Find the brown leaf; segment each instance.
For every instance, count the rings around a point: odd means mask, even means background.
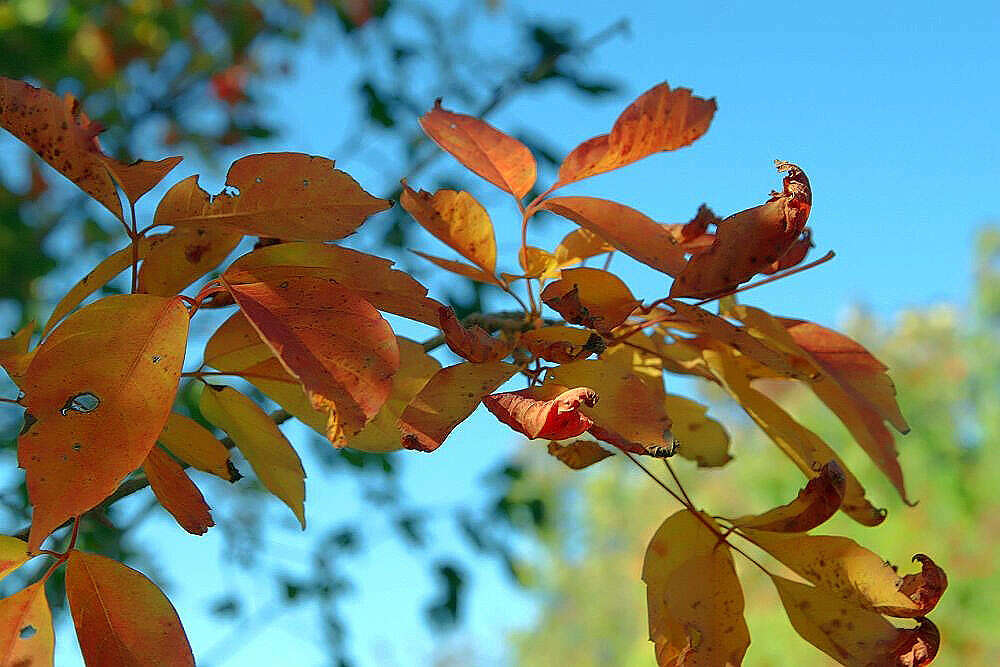
[[[213,197],[198,186],[198,176],[192,176],[174,185],[161,200],[155,213],[154,224],[203,228],[209,225],[219,225],[246,234],[294,240],[328,241],[340,239],[354,232],[369,216],[389,208],[391,202],[371,196],[347,173],[334,169],[334,162],[326,158],[298,153],[265,153],[243,157],[232,164],[227,175],[226,189]]]
[[[778,532],[805,532],[820,525],[835,514],[842,504],[846,485],[846,479],[843,472],[835,461],[830,461],[821,468],[818,475],[810,480],[807,484],[791,502],[758,515],[748,515],[736,519],[732,522],[736,527]]]
[[[806,227],[800,236],[789,248],[786,253],[768,267],[762,270],[760,273],[771,275],[798,265],[804,260],[808,253],[815,245],[812,240],[811,235],[811,229]]]
[[[441,306],[439,310],[439,325],[444,334],[447,345],[454,353],[465,359],[474,363],[481,363],[499,361],[509,354],[512,346],[504,340],[493,338],[483,329],[477,325],[468,328],[462,325],[451,308]]]
[[[443,149],[476,174],[519,199],[523,198],[536,182],[536,164],[530,150],[519,141],[501,132],[484,121],[468,115],[448,111],[442,108],[439,99],[432,110],[420,118],[420,124],[426,134]]]
[[[563,316],[568,323],[585,325],[603,334],[609,334],[611,330],[623,323],[641,302],[635,299],[627,286],[615,275],[603,270],[588,268],[576,268],[563,271],[560,279],[547,286],[541,293],[541,297],[544,302]]]
[[[488,214],[479,202],[467,192],[442,189],[433,194],[422,190],[418,192],[410,188],[404,180],[400,203],[424,228],[488,274],[494,274],[496,266],[496,245],[493,226]]]
[[[878,613],[855,607],[824,587],[814,587],[772,575],[772,580],[778,591],[790,621],[798,634],[841,664],[856,667],[867,667],[878,665],[901,667],[922,667],[931,663],[938,652],[940,637],[936,627],[927,619],[920,619],[919,625],[914,628],[897,628]]]
[[[601,447],[599,443],[589,440],[577,440],[567,444],[563,444],[556,442],[550,442],[547,448],[548,453],[558,459],[568,467],[575,470],[583,469],[613,455],[614,453]]]
[[[554,440],[561,440],[576,437],[588,430],[594,424],[589,418],[579,412],[580,405],[595,406],[599,398],[594,391],[585,387],[572,389],[560,388],[553,385],[546,385],[512,392],[500,393],[484,397],[483,404],[502,422],[531,439],[544,438]]]
[[[563,185],[630,164],[656,152],[674,150],[690,144],[706,132],[716,109],[715,99],[706,100],[692,95],[690,89],[678,88],[671,90],[665,81],[648,90],[629,105],[617,119],[609,135],[600,135],[582,143],[565,158],[559,170],[557,184]]]
[[[563,326],[550,326],[523,332],[518,340],[518,345],[526,349],[533,355],[552,362],[562,364],[584,358],[592,354],[601,354],[605,349],[605,343],[603,338],[586,329],[575,328]]]
[[[143,261],[138,273],[138,292],[167,296],[172,296],[182,291],[196,280],[219,265],[236,247],[242,239],[243,234],[218,227],[202,228],[174,228],[166,234],[148,240],[148,250],[143,251]]]
[[[717,296],[730,290],[771,266],[785,255],[801,234],[808,218],[812,200],[811,190],[805,173],[797,166],[786,162],[776,161],[777,170],[789,173],[783,180],[784,188],[781,193],[773,192],[767,203],[732,215],[719,223],[715,240],[708,250],[693,255],[676,278],[669,296],[702,298]]]
[[[635,259],[653,268],[673,276],[681,272],[685,265],[684,251],[676,242],[667,229],[638,211],[613,201],[591,197],[573,196],[545,199],[539,205],[540,209],[549,211],[569,219],[605,239],[615,247]]]
[[[441,445],[454,428],[471,415],[483,398],[512,377],[516,370],[514,365],[501,362],[491,362],[479,364],[465,362],[439,370],[411,401],[401,415],[398,425],[402,433],[401,441],[404,448],[427,452],[433,451]]]
[[[158,501],[177,521],[184,530],[195,535],[201,535],[207,532],[208,528],[215,525],[209,507],[197,486],[193,483],[179,464],[160,448],[153,446],[143,465],[143,470]]]

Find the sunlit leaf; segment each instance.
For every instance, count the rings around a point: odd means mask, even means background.
[[[588,430],[594,423],[579,411],[580,406],[595,406],[599,398],[593,390],[583,387],[569,389],[545,385],[512,392],[494,394],[483,398],[483,404],[502,422],[531,439],[541,438],[560,440],[576,437]]]
[[[202,535],[215,524],[211,516],[210,509],[197,486],[189,478],[181,466],[164,451],[158,447],[153,447],[143,464],[143,470],[158,501],[177,521],[184,530],[195,535]]]
[[[143,462],[166,421],[176,392],[186,348],[189,316],[181,300],[147,295],[119,295],[102,299],[72,314],[41,343],[28,369],[23,384],[26,427],[19,439],[18,464],[25,469],[28,494],[34,509],[28,550],[34,552],[45,537],[65,520],[88,511],[113,492],[121,480]]]
[[[807,484],[791,502],[758,515],[748,515],[733,520],[733,524],[741,528],[752,528],[758,530],[799,533],[808,531],[820,525],[835,514],[843,501],[846,480],[842,471],[836,462],[830,461],[821,468],[818,475],[809,480]]]
[[[653,268],[673,276],[681,272],[685,265],[684,252],[665,228],[638,211],[613,201],[591,197],[573,196],[546,199],[539,205],[540,209],[549,211],[569,219],[601,237],[626,254]]]
[[[562,271],[561,278],[550,284],[542,291],[541,298],[549,306],[561,314],[568,323],[583,325],[606,334],[624,322],[641,302],[635,299],[629,289],[621,279],[609,272],[590,268],[575,268]]]
[[[557,260],[554,255],[543,249],[530,245],[519,249],[518,256],[519,263],[524,273],[521,277],[530,278],[539,278],[544,282],[559,276]]]
[[[441,307],[439,311],[439,325],[444,334],[447,345],[454,353],[465,359],[474,363],[480,363],[498,361],[509,354],[512,346],[506,341],[491,336],[483,329],[477,325],[466,327],[459,321],[451,308]]]
[[[581,227],[567,234],[557,246],[554,253],[557,266],[562,268],[574,265],[597,255],[612,251],[616,248],[603,238],[587,228]]]
[[[255,403],[243,394],[230,387],[207,385],[201,395],[199,409],[207,420],[227,433],[249,462],[261,483],[292,510],[304,529],[305,473],[300,460],[294,449],[269,416]]]
[[[145,666],[149,665],[194,666],[194,659],[184,630],[173,606],[158,587],[141,573],[113,560],[95,554],[72,550],[69,555],[65,583],[68,600],[84,660],[88,666],[111,665]]]
[[[50,609],[46,598],[44,582],[38,582],[8,597],[0,599],[0,664],[4,667],[41,667],[53,665],[54,633]]]
[[[423,190],[415,191],[404,182],[400,202],[419,224],[488,274],[494,273],[496,266],[496,244],[493,226],[488,213],[471,194],[461,191],[442,189],[433,194]]]
[[[241,477],[230,459],[229,450],[207,429],[189,417],[172,412],[157,439],[163,445],[175,456],[194,468],[214,475],[226,481],[235,482]]]
[[[519,141],[505,134],[478,118],[445,110],[438,99],[433,109],[420,118],[420,123],[426,134],[443,149],[476,174],[519,199],[523,198],[536,182],[536,163],[529,149]]]
[[[557,325],[544,327],[522,333],[518,340],[518,345],[528,350],[534,355],[546,360],[561,364],[584,358],[592,354],[599,354],[605,351],[605,343],[602,337],[586,329],[577,328]]]
[[[452,260],[445,259],[437,257],[415,250],[410,250],[415,254],[450,272],[464,277],[474,281],[499,286],[503,284],[497,277],[492,274],[485,272],[480,268]]]
[[[556,442],[550,442],[547,448],[548,453],[558,459],[568,467],[575,470],[583,469],[613,455],[614,453],[601,447],[599,443],[589,440],[577,440],[570,443],[563,444]]]
[[[149,240],[148,247],[138,274],[138,292],[170,296],[178,293],[221,263],[241,241],[242,234],[222,227],[208,226],[203,228],[184,227],[172,229],[166,234]]]
[[[23,540],[14,537],[4,536],[0,536],[0,579],[4,578],[11,572],[19,567],[28,560],[27,545]]]
[[[354,232],[369,216],[389,208],[390,202],[370,196],[346,173],[334,168],[334,162],[326,158],[298,153],[265,153],[243,157],[232,164],[227,175],[225,190],[212,197],[199,186],[197,176],[192,176],[174,185],[161,200],[154,217],[154,224],[201,228],[218,225],[246,234],[296,240],[337,240]]]
[[[672,421],[671,432],[678,444],[677,454],[684,458],[697,462],[699,467],[716,467],[724,465],[733,458],[729,452],[730,438],[724,427],[717,421],[707,416],[707,407],[688,398],[667,393],[664,398],[665,408]]]
[[[514,365],[501,362],[492,362],[477,364],[465,362],[439,370],[410,402],[402,413],[398,425],[402,433],[401,442],[405,448],[428,452],[433,451],[441,445],[454,428],[472,414],[483,398],[494,391],[517,371]]]

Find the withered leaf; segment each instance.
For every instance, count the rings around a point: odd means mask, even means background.
[[[439,310],[439,325],[444,334],[447,345],[454,353],[465,359],[474,363],[481,363],[499,361],[510,353],[512,345],[505,341],[491,336],[483,329],[477,325],[466,327],[460,322],[451,308],[441,306]]]
[[[163,445],[174,455],[195,469],[212,474],[226,481],[235,482],[240,476],[230,459],[229,450],[208,429],[189,417],[172,412],[157,439]]]
[[[502,422],[531,439],[541,438],[561,440],[579,436],[590,428],[594,423],[578,410],[583,405],[593,407],[599,399],[594,391],[585,387],[570,389],[553,385],[545,385],[512,392],[506,392],[483,397],[483,404]]]
[[[843,472],[835,461],[830,461],[821,468],[818,475],[809,480],[807,484],[791,502],[758,515],[748,515],[733,520],[733,524],[738,527],[777,532],[805,532],[822,524],[836,513],[843,501],[846,479]]]
[[[610,451],[605,449],[597,442],[590,440],[578,440],[564,444],[557,442],[550,442],[547,447],[548,453],[556,458],[573,470],[584,469],[614,454]]]
[[[605,335],[624,322],[641,302],[635,299],[627,286],[616,276],[606,271],[590,268],[575,268],[563,271],[560,279],[548,285],[541,293],[541,297],[544,302],[562,315],[568,323],[584,325]]]
[[[584,358],[592,354],[601,354],[605,349],[605,343],[603,338],[589,330],[563,326],[548,326],[522,333],[518,341],[518,345],[526,349],[536,356],[552,362],[562,364]]]

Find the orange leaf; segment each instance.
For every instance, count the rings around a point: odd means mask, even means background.
[[[23,383],[26,426],[19,438],[18,464],[25,469],[28,494],[34,508],[28,551],[35,552],[47,535],[64,521],[88,511],[113,492],[124,477],[142,464],[167,420],[177,388],[185,352],[189,321],[188,312],[180,300],[144,295],[122,295],[103,298],[71,315],[40,345],[29,366]]]
[[[305,496],[305,473],[298,455],[274,422],[258,405],[245,395],[230,387],[206,385],[199,400],[199,409],[208,421],[227,432],[250,464],[261,483],[288,506],[305,530],[304,502]]]
[[[499,286],[503,284],[497,277],[478,268],[461,262],[440,258],[418,251],[410,249],[410,251],[428,261],[448,271],[467,278],[474,281]]]
[[[35,327],[35,323],[32,319],[16,332],[12,332],[12,337],[0,339],[0,366],[5,370],[12,381],[19,385],[35,353],[28,350]]]
[[[810,480],[793,501],[759,515],[748,515],[736,519],[732,522],[736,527],[777,532],[805,532],[820,525],[835,514],[843,501],[846,482],[843,472],[835,461],[830,461],[821,468],[818,475]]]
[[[650,639],[655,645],[658,665],[740,665],[751,639],[743,616],[744,602],[741,586],[735,572],[729,548],[719,544],[717,534],[688,510],[681,510],[664,521],[654,535],[647,548],[643,564],[642,579],[646,584]],[[702,519],[717,531],[719,526],[709,517],[701,513]]]
[[[42,580],[6,598],[0,599],[0,665],[7,667],[33,667],[53,664],[54,634],[50,609],[45,594],[45,585]]]
[[[423,227],[488,274],[494,273],[496,264],[496,246],[493,225],[487,212],[472,195],[466,192],[442,189],[432,195],[424,190],[414,191],[404,182],[400,203]]]
[[[207,429],[189,417],[172,412],[157,439],[163,445],[174,455],[195,469],[210,473],[226,481],[234,482],[242,477],[230,460],[229,449]]]
[[[285,368],[302,382],[315,409],[331,411],[334,406],[346,434],[351,435],[357,432],[374,416],[385,401],[391,388],[391,378],[399,366],[398,348],[391,328],[376,309],[359,294],[332,281],[305,275],[295,267],[265,267],[249,271],[226,272],[221,279],[259,335],[272,349]]]
[[[373,197],[345,172],[334,169],[334,162],[326,158],[298,153],[265,153],[243,157],[232,164],[227,175],[226,186],[237,191],[225,190],[213,197],[200,188],[197,176],[192,176],[174,185],[162,199],[155,213],[154,224],[203,228],[209,225],[219,225],[246,234],[287,239],[323,241],[340,239],[354,232],[369,216],[389,208],[391,202]]]
[[[695,254],[679,274],[671,288],[670,297],[711,297],[723,294],[768,268],[784,256],[802,233],[810,212],[812,197],[808,179],[798,166],[786,162],[775,161],[779,172],[789,172],[783,180],[784,187],[781,193],[773,192],[767,203],[732,215],[719,223],[715,240],[708,250]]]
[[[635,299],[627,286],[615,275],[603,270],[588,268],[576,268],[563,271],[560,279],[547,286],[541,293],[541,298],[544,302],[563,316],[568,323],[586,326],[604,334],[609,334],[611,330],[623,323],[642,302]]]
[[[437,311],[441,304],[427,297],[427,288],[406,273],[392,268],[393,261],[340,246],[315,242],[279,243],[261,248],[235,259],[227,271],[251,271],[265,267],[294,267],[301,274],[335,280],[338,284],[357,292],[376,308],[434,326],[438,325]]]
[[[467,360],[476,363],[499,361],[510,353],[511,345],[505,341],[491,337],[484,329],[476,325],[467,328],[459,321],[451,308],[442,306],[439,310],[439,318],[440,326],[445,336],[445,342],[454,353]]]
[[[717,225],[722,221],[706,204],[702,204],[697,211],[695,217],[686,223],[664,225],[674,239],[689,252],[694,248],[700,248],[704,238],[709,238],[708,245],[711,245],[711,239],[714,239],[714,235],[706,233],[709,225]]]
[[[727,432],[720,423],[706,415],[707,407],[683,396],[666,394],[664,398],[665,410],[672,420],[671,432],[677,443],[677,454],[684,458],[694,461],[701,467],[716,467],[724,465],[732,459],[729,450],[730,439]]]
[[[29,559],[25,541],[17,538],[6,536],[0,536],[0,579],[4,578],[8,574],[18,568]]]
[[[182,158],[174,157],[155,162],[139,161],[130,165],[115,161],[102,152],[96,136],[104,129],[98,124],[93,123],[81,109],[79,101],[68,93],[62,101],[53,93],[16,80],[0,77],[0,125],[24,142],[43,159],[99,202],[121,220],[123,213],[115,182],[119,183],[129,199],[133,203],[162,179]]]
[[[242,234],[219,227],[199,228],[174,228],[164,235],[148,240],[148,250],[143,253],[144,258],[138,274],[138,284],[140,292],[167,296],[171,296],[180,292],[206,273],[219,265],[236,247],[242,239]]]
[[[549,326],[522,333],[518,341],[518,345],[530,351],[533,355],[559,364],[566,363],[604,352],[606,345],[602,337],[586,329],[575,328],[563,326]]]
[[[597,255],[613,251],[614,247],[602,237],[586,228],[580,227],[567,234],[557,246],[554,253],[557,266],[561,268],[574,265]]]
[[[592,421],[578,411],[581,405],[594,406],[598,400],[597,394],[591,389],[584,387],[568,389],[547,385],[542,387],[533,387],[518,391],[500,393],[484,397],[483,404],[502,422],[531,439],[541,438],[560,440],[579,436],[593,425]]]
[[[889,562],[847,537],[798,534],[786,534],[748,529],[744,530],[755,543],[805,579],[860,607],[886,615],[913,618],[925,616],[932,611],[947,586],[947,575],[929,558],[921,554],[914,557],[914,561],[920,561],[922,569],[920,573],[901,577]]]
[[[692,95],[691,90],[684,88],[671,89],[664,81],[648,90],[629,105],[617,119],[609,135],[600,135],[582,143],[565,158],[559,169],[557,184],[563,185],[627,165],[657,152],[674,150],[690,144],[706,132],[716,110],[715,98],[707,100]]]
[[[866,667],[870,665],[890,665],[902,667],[922,667],[931,663],[938,651],[940,638],[937,628],[927,619],[921,619],[917,627],[911,629],[895,627],[882,616],[874,612],[855,607],[824,587],[814,587],[772,575],[772,579],[778,591],[790,621],[798,634],[843,665]]]
[[[546,199],[539,204],[539,208],[565,217],[605,239],[615,247],[635,259],[655,269],[673,276],[678,275],[685,267],[684,249],[680,248],[667,229],[638,211],[613,201],[591,197],[571,196]]]
[[[402,433],[401,441],[404,448],[428,452],[433,451],[441,445],[454,428],[472,414],[483,398],[512,377],[516,370],[514,365],[501,362],[491,362],[476,364],[466,362],[440,369],[410,402],[400,417],[398,426]]]
[[[420,118],[421,127],[431,139],[470,170],[520,200],[534,185],[536,178],[536,166],[534,158],[528,148],[519,141],[501,132],[484,121],[468,115],[448,111],[442,108],[439,99],[432,110]]]
[[[558,459],[568,467],[575,470],[583,469],[613,455],[614,453],[601,447],[599,443],[589,440],[578,440],[564,445],[557,442],[550,442],[547,448],[548,453]]]
[[[143,470],[158,501],[177,521],[184,530],[195,535],[201,535],[207,532],[208,528],[215,525],[208,506],[197,486],[193,483],[179,464],[160,448],[153,446],[143,465]]]
[[[811,235],[811,229],[806,226],[800,236],[779,259],[759,273],[770,275],[791,268],[799,264],[804,260],[808,253],[815,245],[812,240]]]
[[[184,630],[173,606],[158,587],[141,573],[113,560],[94,554],[73,550],[69,554],[65,581],[67,596],[82,654],[87,665],[123,665],[136,666],[149,665],[194,666],[194,659]]]

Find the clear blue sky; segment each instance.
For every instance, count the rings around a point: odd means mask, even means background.
[[[491,120],[506,131],[528,130],[565,149],[608,128],[627,101],[662,79],[718,99],[719,110],[709,133],[694,145],[579,184],[566,192],[613,197],[661,221],[684,221],[705,201],[721,216],[761,203],[779,182],[771,163],[776,157],[801,164],[812,181],[815,202],[810,222],[819,253],[836,249],[837,259],[819,269],[753,292],[745,300],[775,312],[834,325],[855,304],[888,318],[908,307],[968,298],[971,244],[976,227],[999,213],[994,194],[1000,179],[1000,138],[995,127],[1000,100],[1000,57],[996,45],[1000,16],[994,3],[644,3],[508,2],[510,12],[568,18],[589,36],[623,16],[631,22],[631,36],[611,39],[586,60],[596,73],[611,73],[623,81],[623,95],[599,104],[557,88],[519,97]],[[328,36],[317,29],[296,56],[293,77],[267,91],[284,132],[271,148],[329,155],[373,192],[388,193],[387,160],[376,141],[348,158],[333,154],[355,110],[344,107],[357,65],[341,60],[347,50],[323,46]],[[353,563],[358,589],[343,608],[351,620],[352,652],[361,665],[428,664],[439,641],[424,627],[420,610],[434,584],[397,541],[387,537]],[[225,633],[202,608],[221,583],[252,592],[256,584],[219,566],[219,536],[187,537],[161,516],[144,526],[144,534],[164,544],[159,563],[198,656],[210,651]],[[487,415],[478,414],[433,455],[406,454],[405,484],[425,505],[445,507],[477,497],[479,475],[520,443]],[[473,593],[458,644],[474,645],[487,664],[502,663],[505,631],[530,624],[533,603],[508,587],[493,561],[473,573]],[[230,658],[214,665],[324,664],[315,619],[310,608],[269,625],[258,635],[224,646]],[[355,486],[331,489],[308,459],[307,518],[316,528],[367,512]],[[513,259],[517,228],[509,204],[484,182],[474,193],[493,210],[501,248]],[[651,299],[666,293],[666,281],[656,273],[615,260],[634,293]],[[288,532],[267,556],[293,572],[312,535]],[[478,26],[482,51],[502,55],[514,47],[500,22]],[[59,664],[76,665],[70,632],[60,632]],[[440,533],[441,552],[464,548],[452,534]],[[208,479],[204,484],[211,499],[223,499],[225,490]],[[265,609],[276,591],[262,586],[257,603]],[[565,228],[535,239],[538,245],[550,244]],[[443,295],[444,281],[431,279],[432,294]],[[284,509],[273,502],[267,511],[285,521]],[[425,248],[446,255],[437,241],[426,240]],[[454,162],[442,156],[436,167],[450,169]],[[399,332],[421,338],[426,332],[403,328]],[[216,173],[207,183],[215,190],[223,177]],[[183,165],[171,176],[179,178],[192,172]]]

